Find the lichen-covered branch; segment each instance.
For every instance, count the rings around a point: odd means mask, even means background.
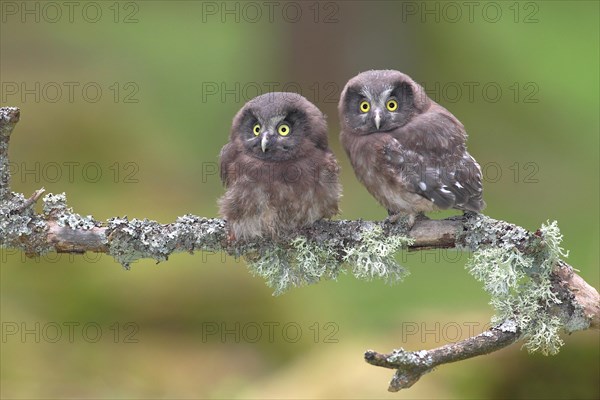
[[[19,120],[20,114],[20,110],[15,107],[2,107],[0,110],[0,199],[2,200],[7,198],[10,194],[10,189],[9,185],[10,181],[10,174],[8,152],[8,148],[11,134],[16,124]]]
[[[372,365],[397,370],[390,383],[388,390],[394,392],[410,387],[415,383],[425,374],[430,372],[436,367],[443,364],[459,361],[499,350],[513,343],[519,339],[519,335],[514,324],[506,323],[500,326],[495,327],[478,335],[459,342],[445,345],[435,349],[410,352],[400,348],[389,354],[381,354],[371,350],[367,351],[364,356],[366,362]]]
[[[22,194],[12,192],[9,185],[8,146],[11,133],[20,116],[17,108],[0,108],[0,246],[19,249],[32,256],[52,251],[78,253],[89,251],[109,254],[126,268],[139,259],[167,260],[175,252],[221,251],[246,257],[251,272],[263,276],[278,294],[291,287],[335,277],[346,269],[362,279],[381,278],[392,281],[402,279],[408,272],[394,261],[394,254],[401,249],[415,250],[435,248],[452,248],[474,252],[473,256],[467,267],[470,273],[483,284],[496,311],[494,318],[495,328],[467,340],[426,351],[408,352],[401,349],[385,356],[370,350],[364,357],[371,364],[398,370],[390,386],[390,391],[408,387],[435,366],[495,351],[523,337],[529,350],[555,354],[562,343],[558,334],[559,327],[569,332],[600,327],[600,298],[597,291],[574,272],[573,268],[562,260],[567,254],[560,246],[561,236],[556,223],[548,223],[535,232],[529,232],[519,226],[478,214],[467,214],[442,220],[419,220],[410,229],[402,222],[347,220],[323,221],[276,241],[264,239],[242,243],[228,241],[227,223],[220,219],[185,215],[168,224],[160,224],[154,221],[115,217],[103,222],[97,221],[91,216],[81,216],[69,208],[64,194],[48,194],[42,198],[44,211],[36,214],[34,204],[43,195],[43,189],[39,189],[27,198]]]

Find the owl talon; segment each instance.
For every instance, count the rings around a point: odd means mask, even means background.
[[[388,211],[389,215],[384,221],[385,223],[396,224],[400,224],[406,226],[406,230],[410,230],[417,222],[431,219],[422,213],[412,214],[406,214],[398,213],[394,214]]]
[[[236,238],[235,234],[231,229],[228,233],[227,237],[226,242],[228,246],[234,244],[232,243],[236,242]]]
[[[403,214],[399,213],[394,213],[388,210],[388,217],[383,221],[386,223],[395,224],[397,223],[399,219],[403,217]]]
[[[415,224],[417,222],[429,220],[431,219],[425,215],[425,214],[421,212],[422,213],[417,213],[414,218],[414,220]]]
[[[390,213],[390,215],[385,219],[385,223],[404,225],[409,231],[415,223],[415,214],[406,214],[398,213],[394,214]]]

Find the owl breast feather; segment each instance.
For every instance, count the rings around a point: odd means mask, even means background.
[[[275,237],[311,224],[322,218],[329,218],[338,212],[338,201],[340,190],[336,174],[327,174],[327,165],[303,162],[271,163],[254,160],[251,167],[242,168],[237,171],[227,191],[220,201],[220,210],[237,238],[244,239],[260,236],[268,236]],[[332,178],[328,182],[327,177]]]

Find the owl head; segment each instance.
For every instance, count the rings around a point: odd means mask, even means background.
[[[342,93],[338,108],[343,131],[361,135],[365,135],[377,132],[391,131],[408,123],[414,115],[424,112],[429,106],[431,101],[425,94],[423,88],[406,75],[398,71],[392,70],[371,70],[359,74],[348,81]]]
[[[230,137],[230,141],[240,141],[247,154],[265,161],[279,162],[300,159],[316,147],[324,150],[328,147],[327,134],[327,126],[325,117],[318,108],[301,95],[295,93],[281,92],[274,92],[264,94],[254,98],[246,103],[234,118]]]

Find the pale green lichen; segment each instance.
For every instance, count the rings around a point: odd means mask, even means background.
[[[335,259],[333,249],[327,245],[316,245],[310,242],[304,236],[299,236],[292,241],[292,245],[294,249],[298,269],[304,271],[305,275],[309,277],[314,277],[314,279],[310,279],[311,283],[317,281],[322,277],[335,279],[339,273],[339,264]]]
[[[333,249],[326,244],[315,244],[308,241],[305,237],[299,236],[291,241],[288,249],[281,246],[269,246],[257,255],[247,255],[246,259],[251,272],[264,278],[269,286],[274,289],[274,295],[279,295],[291,288],[315,283],[322,279],[335,279],[339,272],[339,266],[335,259]]]
[[[331,244],[324,242],[313,242],[302,236],[296,237],[287,244],[279,244],[263,247],[259,252],[245,255],[250,270],[253,274],[263,277],[269,286],[274,289],[274,295],[281,294],[291,287],[297,287],[308,284],[312,284],[324,279],[336,279],[341,271],[344,262],[351,268],[354,275],[359,278],[364,279],[382,278],[389,282],[401,281],[409,272],[395,262],[394,255],[399,249],[413,243],[410,238],[399,236],[386,236],[381,227],[375,225],[359,233],[358,245],[351,247],[343,247],[340,254]]]
[[[188,214],[177,218],[175,222],[164,226],[155,221],[146,219],[142,220],[134,219],[130,221],[127,217],[119,218],[112,218],[107,221],[107,230],[106,234],[109,239],[108,248],[110,255],[127,269],[136,261],[143,258],[153,258],[157,263],[168,260],[169,256],[175,252],[186,251],[191,253],[195,250],[214,251],[220,248],[221,237],[224,225],[223,221],[207,219]]]
[[[90,214],[84,217],[79,214],[73,212],[72,208],[68,207],[65,192],[58,194],[54,194],[50,193],[43,197],[43,211],[45,215],[57,221],[58,225],[62,227],[68,227],[74,230],[78,229],[89,230],[100,225]]]
[[[433,360],[429,352],[425,350],[411,352],[407,351],[402,348],[394,349],[392,353],[386,358],[386,361],[396,364],[400,364],[408,366],[420,366],[431,367],[433,364]]]
[[[560,247],[562,238],[556,222],[543,225],[541,229],[543,252],[537,256],[523,254],[512,245],[477,250],[466,267],[475,278],[484,283],[484,288],[491,296],[491,303],[496,312],[491,322],[498,325],[507,320],[513,320],[526,341],[525,346],[530,352],[539,351],[545,355],[557,353],[563,343],[558,334],[562,324],[560,318],[548,314],[546,308],[561,302],[552,291],[550,277],[554,264],[562,257],[566,257],[567,253]]]
[[[468,264],[469,272],[478,280],[484,282],[484,289],[491,294],[493,298],[509,295],[513,291],[518,287],[518,283],[522,281],[526,276],[525,270],[531,268],[532,264],[531,258],[524,256],[515,249],[489,248],[474,253]]]
[[[562,323],[558,317],[553,316],[546,318],[537,318],[531,321],[530,327],[527,333],[525,346],[529,352],[536,352],[538,351],[545,355],[558,353],[564,343],[560,337],[559,333],[562,327]]]
[[[558,227],[557,221],[550,222],[548,220],[546,224],[542,224],[540,231],[547,250],[545,255],[545,259],[541,264],[542,268],[547,272],[551,272],[554,265],[561,257],[568,258],[568,251],[564,250],[560,245],[563,239],[563,237]]]
[[[45,254],[52,249],[52,245],[46,241],[47,223],[41,216],[35,214],[33,208],[26,205],[27,201],[23,194],[10,192],[10,196],[0,199],[0,248],[14,248],[23,250],[29,256]]]
[[[357,247],[344,248],[343,260],[351,266],[353,274],[358,278],[370,280],[374,278],[382,278],[391,283],[400,281],[409,274],[408,270],[398,264],[394,259],[394,255],[398,250],[412,244],[413,240],[407,237],[401,236],[386,236],[380,226],[373,226],[362,231],[360,243]]]

